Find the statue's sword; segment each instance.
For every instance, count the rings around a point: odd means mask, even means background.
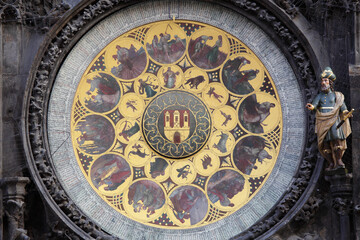
[[[353,109],[345,115],[343,119],[344,120],[340,120],[342,121],[337,125],[336,129],[339,129],[346,120],[347,119],[351,116],[352,116],[352,114],[354,111],[354,109]]]

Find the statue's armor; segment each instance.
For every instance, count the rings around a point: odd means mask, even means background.
[[[314,110],[317,110],[322,113],[326,113],[332,111],[336,101],[335,92],[334,92],[330,90],[328,93],[320,92],[315,98],[312,104],[314,106]],[[324,141],[330,141],[338,139],[345,139],[344,132],[343,134],[342,128],[336,129],[336,127],[340,122],[340,118],[339,116],[336,122],[329,130],[325,137]],[[344,102],[340,108],[340,113],[347,109],[345,104]]]

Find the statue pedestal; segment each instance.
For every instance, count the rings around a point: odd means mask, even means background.
[[[325,180],[330,182],[330,191],[332,203],[332,207],[334,214],[332,214],[332,227],[331,231],[334,231],[332,235],[334,239],[346,240],[351,239],[351,234],[350,215],[352,208],[353,204],[352,197],[352,174],[348,174],[346,168],[342,168],[329,171],[325,171]]]
[[[344,175],[348,174],[348,170],[345,168],[338,168],[333,170],[327,171],[324,172],[325,178],[327,177],[325,176],[343,175]]]

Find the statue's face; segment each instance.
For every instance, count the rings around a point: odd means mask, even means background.
[[[328,91],[330,88],[330,80],[327,78],[322,78],[321,81],[321,91]]]

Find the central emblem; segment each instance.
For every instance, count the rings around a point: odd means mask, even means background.
[[[177,90],[175,91],[168,91],[158,96],[151,101],[144,112],[143,119],[143,131],[146,141],[152,149],[161,155],[171,158],[186,158],[196,153],[204,146],[208,139],[211,131],[211,119],[210,114],[206,106],[199,98],[192,94],[184,91]]]
[[[165,136],[168,140],[173,142],[179,144],[188,138],[190,133],[190,120],[189,118],[190,112],[188,109],[182,110],[178,109],[174,110],[170,109],[166,109],[168,110],[163,111],[164,119],[164,123],[163,125],[164,129],[163,131]]]

